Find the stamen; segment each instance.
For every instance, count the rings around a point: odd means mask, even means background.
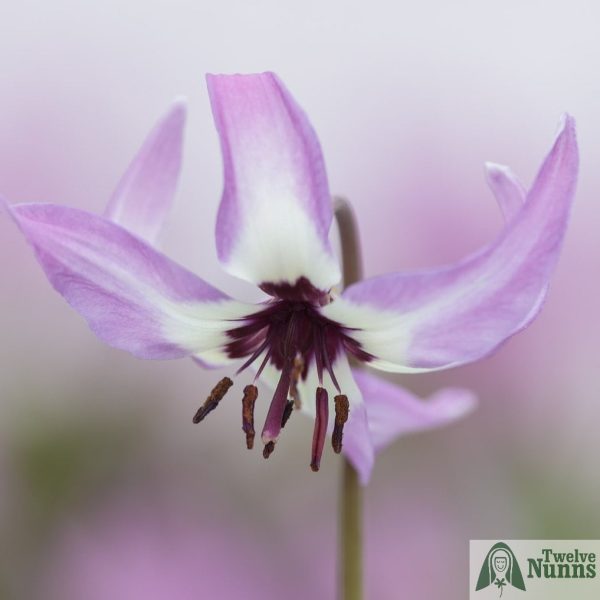
[[[266,444],[265,445],[263,449],[263,458],[268,459],[273,452],[275,447],[275,441],[271,441]]]
[[[289,400],[286,404],[283,414],[282,419],[281,428],[283,429],[288,421],[292,413],[294,406],[294,402],[293,400]]]
[[[348,419],[349,413],[349,402],[346,395],[338,395],[334,397],[335,407],[335,422],[332,437],[332,446],[336,454],[340,453],[342,449],[343,430],[344,426]]]
[[[287,327],[287,331],[283,343],[283,352],[284,356],[289,357],[295,355],[294,346],[294,342],[296,338],[296,334],[297,324],[298,319],[297,312],[298,308],[295,308],[291,315]],[[299,310],[303,310],[303,306],[299,304]]]
[[[246,435],[246,441],[247,449],[252,449],[253,447],[255,435],[254,424],[254,408],[258,393],[257,387],[254,385],[247,385],[244,389],[244,395],[242,401],[242,418],[242,428]]]
[[[193,423],[199,423],[212,411],[216,408],[229,389],[233,385],[233,381],[229,377],[224,377],[212,390],[210,394],[202,406],[197,411],[193,418]]]
[[[264,351],[270,344],[270,339],[268,335],[260,346],[259,346],[245,363],[236,371],[236,375],[238,375],[242,372],[256,360]]]
[[[314,353],[316,370],[317,370],[317,375],[319,386],[323,386],[323,358],[322,347],[323,349],[322,334],[320,330],[316,334],[317,340],[315,345],[315,349]]]
[[[271,357],[272,351],[272,347],[269,347],[269,348],[266,353],[260,366],[255,375],[254,379],[255,383],[259,378],[268,362]]]
[[[282,430],[301,403],[311,399],[304,398],[304,385],[308,375],[318,379],[316,386],[316,418],[312,443],[311,468],[318,471],[328,431],[332,433],[332,447],[337,454],[342,451],[343,431],[349,415],[349,401],[342,392],[335,372],[340,354],[345,354],[367,361],[372,358],[354,338],[353,330],[324,316],[319,309],[332,299],[311,287],[309,295],[304,288],[305,282],[299,280],[295,285],[260,284],[272,296],[261,309],[238,319],[227,333],[226,351],[230,358],[243,359],[238,373],[253,365],[256,370],[254,378],[247,381],[242,400],[242,428],[245,434],[247,448],[252,449],[256,439],[254,413],[257,396],[257,381],[267,369],[278,372],[279,380],[272,398],[261,434],[264,458],[268,458],[273,452]],[[214,409],[229,387],[226,380],[215,389],[193,419],[198,422]],[[328,393],[325,386],[334,393],[335,421],[331,430],[327,430],[328,412]]]
[[[326,369],[329,374],[333,384],[338,392],[341,393],[340,387],[337,380],[333,370],[327,346],[326,337],[324,331],[321,331],[320,337],[321,343],[321,349],[323,356],[323,363]]]
[[[316,417],[313,435],[312,450],[311,469],[315,472],[319,471],[322,452],[323,454],[324,443],[327,431],[328,413],[328,394],[325,388],[319,387],[316,391]]]
[[[289,394],[294,402],[294,406],[297,410],[301,408],[301,401],[298,389],[298,383],[304,369],[305,364],[302,355],[298,354],[294,360],[291,378],[291,382]]]

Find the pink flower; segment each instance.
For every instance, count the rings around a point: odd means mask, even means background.
[[[470,411],[475,401],[465,390],[443,390],[424,404],[405,391],[362,371],[351,371],[349,357],[380,370],[403,373],[421,373],[470,363],[490,354],[508,338],[528,325],[539,311],[563,240],[576,182],[578,159],[574,120],[565,115],[557,137],[530,190],[526,192],[507,168],[488,165],[489,183],[506,217],[505,227],[494,241],[458,264],[427,271],[389,274],[355,283],[339,294],[340,268],[328,238],[332,222],[332,203],[319,142],[305,114],[274,74],[208,76],[208,87],[223,154],[225,183],[216,225],[218,258],[229,273],[253,283],[270,297],[258,305],[238,302],[167,258],[153,246],[172,199],[179,169],[184,107],[178,103],[156,128],[118,186],[103,218],[77,209],[45,204],[12,205],[9,210],[31,245],[52,285],[88,322],[93,331],[105,342],[141,358],[168,359],[189,356],[208,366],[226,366],[242,360],[238,373],[252,365],[256,372],[243,393],[243,425],[249,449],[254,441],[254,405],[258,392],[255,382],[260,377],[275,388],[262,433],[265,457],[269,456],[294,405],[316,418],[310,466],[317,471],[327,433],[332,430],[329,410],[335,408],[332,442],[335,452],[342,451],[342,431],[349,412],[343,448],[366,483],[377,451],[399,434],[444,424]],[[198,422],[217,406],[233,382],[224,377],[195,416]]]

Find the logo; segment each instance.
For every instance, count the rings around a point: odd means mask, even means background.
[[[482,565],[476,587],[476,592],[491,585],[495,585],[499,591],[499,595],[501,598],[505,587],[510,586],[525,591],[526,589],[519,564],[514,554],[508,545],[502,542],[498,542],[489,551]]]
[[[519,598],[530,600],[600,600],[600,540],[470,540],[470,559],[469,596],[471,600],[515,600]]]

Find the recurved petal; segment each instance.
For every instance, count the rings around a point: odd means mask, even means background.
[[[455,265],[435,270],[403,274],[392,274],[363,281],[349,287],[340,298],[322,309],[326,316],[348,327],[357,329],[354,336],[373,357],[371,365],[380,369],[399,372],[415,372],[448,368],[471,362],[486,356],[535,317],[541,306],[545,289],[558,258],[575,190],[578,165],[578,155],[573,118],[566,116],[553,146],[542,166],[522,208],[506,225],[496,240],[476,254]]]
[[[126,350],[140,358],[165,359],[196,355],[210,363],[225,363],[229,360],[222,349],[227,340],[225,332],[231,325],[229,320],[250,312],[252,308],[233,301],[218,290],[175,263],[126,230],[106,219],[80,210],[48,204],[22,204],[9,207],[10,212],[21,230],[34,249],[38,260],[54,288],[82,315],[99,338],[114,347]]]
[[[518,214],[526,198],[526,191],[509,167],[489,162],[485,164],[487,181],[490,188],[494,194],[506,221],[508,221]]]
[[[217,219],[216,240],[219,259],[231,274],[258,284],[283,282],[294,283],[304,276],[317,288],[327,290],[340,279],[339,267],[328,240],[332,217],[331,201],[321,149],[316,135],[306,116],[274,73],[249,75],[207,75],[207,82],[216,126],[220,137],[224,166],[224,188]]]
[[[181,167],[183,136],[186,117],[186,103],[182,100],[177,100],[170,109],[155,126],[136,155],[114,191],[105,211],[105,217],[120,225],[150,243],[155,244],[173,200]]]
[[[361,369],[353,370],[354,378],[362,393],[368,421],[368,431],[376,453],[382,450],[402,435],[433,429],[449,424],[469,414],[475,407],[477,403],[475,395],[468,390],[456,388],[447,388],[439,390],[426,400],[419,399],[407,390]],[[362,434],[350,424],[345,436],[345,441]]]
[[[486,178],[489,186],[492,191],[503,214],[505,221],[508,222],[519,213],[527,196],[526,190],[509,167],[489,162],[486,165]],[[528,317],[524,320],[520,329],[524,328],[535,318],[542,306],[548,291],[548,283],[541,290],[537,300],[533,305]]]

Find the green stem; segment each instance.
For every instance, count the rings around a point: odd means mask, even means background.
[[[342,252],[343,282],[345,288],[362,279],[363,275],[361,246],[360,241],[357,222],[352,208],[350,204],[345,198],[334,197],[334,213],[338,227]]]
[[[340,500],[340,514],[339,518],[340,532],[340,600],[359,600],[363,599],[362,530],[362,489],[358,480],[358,474],[349,461],[343,458],[342,477]]]
[[[363,491],[360,485],[357,472],[348,460],[344,458],[343,462],[339,502],[339,600],[363,600],[363,581],[362,522]],[[362,261],[358,228],[350,203],[342,198],[334,198],[334,212],[339,231],[342,251],[343,273],[344,287],[362,279]]]

